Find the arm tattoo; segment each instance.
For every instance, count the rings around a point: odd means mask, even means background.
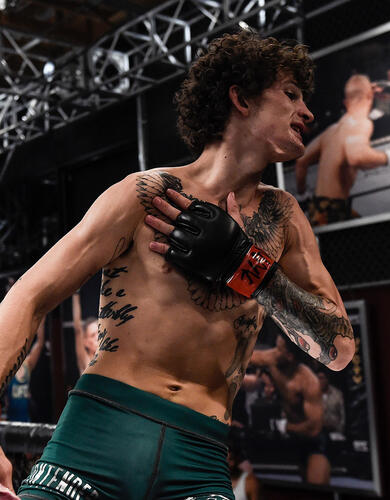
[[[28,345],[28,339],[26,339],[24,344],[12,368],[1,385],[0,390],[0,396],[3,394],[7,386],[21,366],[27,355]]]
[[[260,294],[257,298],[258,302],[263,305],[266,311],[289,337],[293,341],[303,350],[310,354],[310,344],[304,339],[304,335],[308,336],[319,346],[321,350],[318,360],[324,364],[328,364],[336,359],[338,354],[333,340],[339,335],[353,339],[353,332],[349,321],[341,315],[337,316],[337,306],[332,302],[322,297],[307,292],[289,280],[279,269],[268,286]],[[252,217],[243,216],[246,233],[256,245],[263,249],[273,258],[277,258],[278,252],[285,244],[288,225],[292,214],[292,201],[286,198],[282,192],[270,190],[265,192],[260,202],[258,211],[253,213]]]
[[[305,291],[290,281],[279,268],[268,286],[257,297],[258,301],[292,341],[305,351],[310,354],[310,345],[302,336],[309,336],[320,348],[320,354],[317,360],[326,365],[337,359],[338,352],[333,342],[338,335],[353,339],[353,332],[349,321],[341,315],[337,316],[337,306],[329,300]]]
[[[228,385],[228,389],[227,408],[224,417],[227,422],[230,419],[232,414],[232,408],[234,399],[240,387],[245,374],[247,364],[248,364],[250,355],[253,349],[256,340],[258,327],[256,317],[257,316],[241,315],[233,323],[235,335],[237,342],[235,352],[232,360],[228,368],[225,373],[225,377]]]
[[[187,289],[191,299],[197,305],[207,310],[215,312],[228,310],[239,306],[244,303],[247,299],[225,286],[214,286],[198,281],[191,276],[185,275],[188,284]],[[138,197],[146,212],[151,215],[158,217],[167,222],[171,222],[166,218],[152,205],[152,200],[156,195],[168,201],[165,193],[168,188],[174,189],[189,199],[195,199],[192,195],[183,192],[182,184],[180,179],[170,174],[163,172],[152,172],[139,175],[137,181],[137,189]],[[155,237],[156,241],[167,243],[167,237],[155,231]]]

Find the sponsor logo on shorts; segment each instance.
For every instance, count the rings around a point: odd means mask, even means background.
[[[191,497],[188,497],[184,500],[230,500],[229,498],[222,495],[216,494],[209,494],[211,495]]]
[[[60,493],[66,497],[74,500],[95,499],[99,498],[99,495],[95,488],[77,475],[65,469],[46,463],[39,463],[34,465],[29,476],[22,482],[22,487],[32,487],[43,490],[49,490]]]

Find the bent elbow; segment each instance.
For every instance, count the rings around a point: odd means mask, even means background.
[[[348,165],[353,168],[357,169],[361,169],[364,165],[362,162],[361,156],[359,155],[349,155],[347,159],[348,161]]]
[[[337,356],[335,360],[328,364],[328,368],[334,371],[340,371],[347,367],[353,358],[355,354],[355,342],[353,338],[351,339],[343,339],[345,340],[338,348]]]

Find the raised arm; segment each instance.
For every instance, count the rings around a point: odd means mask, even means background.
[[[78,368],[81,375],[84,371],[88,365],[90,358],[84,346],[83,337],[84,333],[82,323],[81,304],[79,292],[72,295],[72,311],[74,332],[75,342],[75,348]]]
[[[252,354],[250,360],[250,364],[255,366],[262,367],[269,366],[274,363],[275,363],[276,355],[276,351],[275,347],[270,349],[265,349],[261,350],[259,349],[255,349]]]
[[[88,211],[80,223],[67,234],[15,283],[0,305],[0,392],[4,389],[18,369],[26,356],[34,334],[43,316],[70,295],[101,268],[116,258],[129,247],[136,226],[143,216],[142,208],[137,199],[135,187],[136,177],[132,175],[110,188],[98,198]]]
[[[373,122],[367,118],[362,118],[364,119],[350,121],[344,127],[343,133],[345,138],[344,143],[345,151],[348,164],[355,168],[365,170],[376,168],[380,166],[384,166],[389,164],[389,158],[390,152],[378,151],[371,147],[370,140],[373,130]]]
[[[44,316],[41,321],[38,327],[37,334],[37,339],[30,351],[26,359],[26,363],[28,364],[28,368],[30,373],[33,371],[38,361],[44,344],[45,324],[46,316]]]

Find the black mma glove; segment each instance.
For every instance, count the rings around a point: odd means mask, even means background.
[[[175,228],[168,238],[170,247],[165,256],[166,260],[178,268],[195,275],[210,283],[225,284],[239,293],[247,297],[254,297],[263,289],[270,280],[276,270],[277,264],[265,252],[253,245],[250,240],[231,216],[214,204],[194,200],[188,208],[181,213],[173,223]]]

